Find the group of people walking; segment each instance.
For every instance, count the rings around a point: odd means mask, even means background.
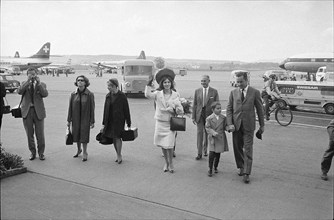
[[[247,72],[238,72],[236,76],[236,81],[239,86],[230,92],[225,116],[221,114],[222,106],[219,100],[218,91],[210,86],[210,77],[206,75],[201,76],[201,87],[195,90],[192,111],[192,121],[197,127],[197,151],[196,160],[201,160],[203,156],[209,156],[209,164],[208,177],[218,172],[218,167],[221,153],[229,150],[226,132],[232,132],[233,149],[238,175],[243,177],[243,182],[249,183],[252,169],[253,157],[253,143],[256,126],[256,114],[259,122],[259,129],[257,134],[262,135],[264,131],[264,114],[260,91],[250,86]],[[175,88],[175,73],[170,69],[165,68],[158,71],[154,78],[159,85],[157,89],[153,86],[154,77],[150,76],[149,81],[145,89],[145,96],[155,101],[155,129],[153,141],[154,145],[161,148],[165,161],[162,172],[174,172],[173,156],[176,143],[176,131],[170,130],[170,121],[171,117],[184,114],[184,110],[178,93]],[[31,153],[29,160],[35,160],[37,153],[40,160],[45,160],[44,119],[46,115],[43,99],[49,95],[46,85],[38,78],[36,69],[27,69],[27,81],[23,82],[17,92],[22,96],[21,103],[22,118],[28,141],[28,146]],[[72,157],[76,158],[82,153],[82,161],[88,161],[87,146],[90,140],[90,131],[95,125],[95,103],[94,94],[88,88],[90,84],[89,79],[83,75],[76,77],[74,84],[77,88],[70,96],[67,119],[67,125],[73,136],[73,140],[77,145],[77,153]],[[109,91],[105,98],[101,132],[105,137],[112,139],[117,157],[115,162],[122,164],[122,142],[121,135],[126,124],[129,129],[131,125],[131,119],[128,101],[126,96],[119,88],[119,81],[115,78],[107,80],[107,87]],[[333,137],[331,137],[329,147],[325,154],[322,164],[323,179],[327,179],[327,174],[333,154]],[[37,151],[34,136],[36,134],[37,144]]]

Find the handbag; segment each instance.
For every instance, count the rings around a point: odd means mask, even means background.
[[[182,117],[180,117],[174,116],[176,117],[171,117],[170,120],[170,130],[175,131],[185,131],[186,129],[186,118]]]
[[[16,118],[22,118],[21,104],[23,99],[23,97],[25,93],[25,91],[21,97],[21,100],[18,106],[19,107],[12,108],[11,111],[13,117]]]
[[[135,140],[138,136],[138,128],[134,127],[135,128],[131,128],[127,130],[124,130],[121,134],[122,141],[131,141]]]
[[[65,139],[66,145],[73,145],[73,136],[71,132],[69,127],[68,126]]]
[[[96,139],[100,144],[105,145],[109,145],[113,144],[113,138],[106,137],[102,132],[101,132],[97,134]]]
[[[6,101],[7,105],[4,105],[3,108],[3,114],[7,114],[11,112],[10,107],[10,105],[8,105],[8,101],[7,101],[6,97],[4,97]]]

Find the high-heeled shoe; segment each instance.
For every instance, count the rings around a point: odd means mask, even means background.
[[[170,173],[174,173],[174,167],[171,167],[170,165],[169,171]]]
[[[88,160],[88,154],[83,154],[83,158],[82,161],[84,162]]]
[[[168,165],[166,163],[163,168],[163,171],[166,172],[169,170],[168,167]]]
[[[82,150],[81,149],[77,152],[78,153],[74,155],[73,158],[76,158],[81,154]]]

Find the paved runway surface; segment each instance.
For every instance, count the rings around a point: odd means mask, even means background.
[[[49,95],[45,100],[47,115],[45,122],[46,142],[46,161],[29,161],[29,152],[21,118],[16,120],[9,115],[4,115],[3,121],[2,138],[3,145],[7,151],[22,156],[29,172],[1,180],[1,219],[333,219],[333,168],[331,169],[329,182],[320,179],[320,163],[322,155],[328,144],[326,126],[333,116],[322,114],[321,110],[310,113],[294,111],[294,121],[289,127],[282,127],[272,120],[266,123],[263,140],[254,139],[254,160],[250,184],[244,184],[236,172],[231,139],[231,134],[227,134],[230,147],[230,151],[222,154],[218,173],[211,178],[207,176],[208,157],[196,162],[196,128],[187,117],[187,132],[178,132],[174,174],[162,172],[164,160],[161,156],[161,150],[153,146],[154,121],[153,117],[154,113],[153,104],[150,100],[133,97],[129,99],[133,125],[139,128],[139,136],[134,142],[123,142],[123,163],[120,165],[114,162],[116,155],[112,146],[99,145],[94,139],[101,126],[103,102],[107,92],[106,81],[112,75],[104,75],[101,79],[89,74],[91,85],[90,89],[95,93],[96,105],[96,126],[91,131],[91,140],[88,146],[88,161],[84,163],[80,158],[72,158],[76,151],[75,145],[69,146],[64,145],[65,139],[66,119],[69,95],[75,88],[73,84],[76,74],[66,78],[63,74],[59,77],[41,76],[42,81],[47,83]],[[200,86],[200,73],[195,72],[185,77],[176,76],[177,88],[182,96],[187,98],[193,96],[194,89]],[[228,84],[228,77],[216,73],[211,76],[212,81],[211,85],[219,90],[220,99],[224,107],[231,88]],[[7,98],[12,107],[19,102],[20,96],[15,94],[7,94]],[[259,87],[263,84],[260,80],[253,80],[254,87]],[[24,80],[25,76],[19,76],[20,81]]]

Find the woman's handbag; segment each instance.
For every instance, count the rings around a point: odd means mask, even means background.
[[[180,117],[174,116],[176,117],[171,117],[170,120],[170,130],[175,131],[185,131],[186,129],[186,118],[182,117]]]
[[[67,128],[66,137],[65,136],[66,141],[66,145],[73,145],[73,136],[69,128]]]
[[[10,107],[10,105],[8,105],[8,101],[7,100],[5,96],[5,99],[7,104],[3,106],[3,114],[7,114],[11,112]]]
[[[21,100],[18,106],[19,107],[16,107],[11,109],[12,116],[15,118],[22,118],[21,103],[22,103],[23,97],[25,93],[24,91],[24,93],[21,97]]]
[[[101,131],[98,135],[97,133],[96,139],[100,144],[105,145],[109,145],[113,144],[113,138],[106,137]]]
[[[131,141],[135,140],[138,136],[138,128],[131,128],[127,130],[124,130],[121,135],[122,141]]]

